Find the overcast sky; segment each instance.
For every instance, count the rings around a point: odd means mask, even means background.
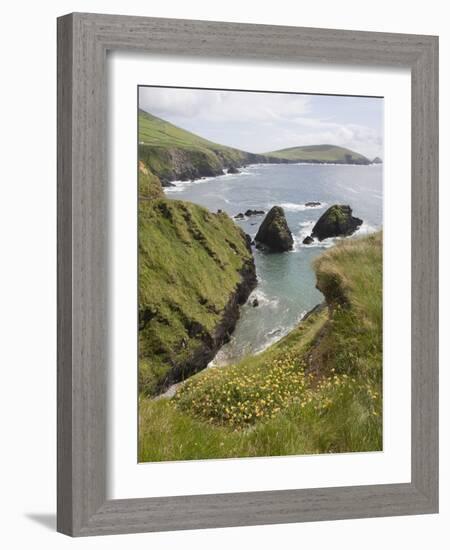
[[[139,107],[176,125],[216,142],[252,152],[259,153],[301,145],[330,144],[347,147],[367,156],[371,159],[376,156],[383,157],[383,100],[378,98],[271,93],[226,91],[191,89],[141,87],[139,91]]]

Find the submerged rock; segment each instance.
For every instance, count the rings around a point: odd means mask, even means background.
[[[341,236],[347,236],[352,234],[360,227],[363,222],[364,221],[353,216],[351,207],[348,205],[333,205],[319,218],[312,231],[311,236],[316,238],[321,241],[327,238]]]
[[[261,248],[265,248],[273,252],[282,252],[290,250],[293,248],[293,237],[286,220],[283,208],[279,206],[274,206],[268,213],[261,224],[256,235],[255,240],[257,247]]]
[[[240,212],[233,217],[236,219],[244,219],[245,217],[249,217],[262,215],[266,214],[264,210],[249,209],[245,211],[245,213]]]
[[[258,307],[259,306],[259,302],[257,298],[254,298],[252,302],[252,306],[254,307]]]

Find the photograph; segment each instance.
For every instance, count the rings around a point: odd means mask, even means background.
[[[378,97],[285,92],[187,88],[140,85],[137,90],[138,206],[138,462],[153,462],[383,451],[383,212],[384,98]]]

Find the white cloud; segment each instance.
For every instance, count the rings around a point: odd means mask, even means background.
[[[279,120],[296,117],[308,112],[308,107],[310,100],[308,96],[289,94],[258,93],[205,90],[200,91],[189,89],[174,89],[145,87],[140,89],[140,107],[152,113],[168,116],[182,117],[187,119],[201,115],[203,120],[212,121],[256,121]]]
[[[375,112],[376,116],[368,117],[365,111],[357,111],[362,99],[356,100],[348,111],[350,98],[344,98],[347,112],[340,108],[339,98],[320,97],[320,101],[314,101],[315,96],[296,94],[268,93],[145,87],[140,89],[140,107],[149,112],[211,140],[253,152],[264,152],[289,147],[327,143],[346,147],[361,153],[371,158],[382,155],[383,141],[381,131],[381,119],[382,113],[379,102]]]

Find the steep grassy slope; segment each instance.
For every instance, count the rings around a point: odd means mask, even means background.
[[[370,160],[364,156],[347,148],[325,144],[323,145],[317,145],[294,147],[279,150],[266,153],[266,155],[275,158],[282,159],[293,162],[343,163],[362,164],[370,164]]]
[[[140,200],[150,200],[164,197],[164,193],[159,178],[150,171],[145,165],[142,161],[139,161],[139,169],[138,167],[139,181],[138,192]]]
[[[218,151],[241,153],[240,151],[215,143],[174,125],[169,122],[144,111],[140,109],[139,114],[139,141],[145,145],[149,145],[167,147],[174,147],[192,149],[206,149]]]
[[[213,176],[222,174],[224,169],[241,166],[251,162],[264,162],[264,157],[225,146],[212,142],[141,110],[139,110],[139,156],[146,166],[163,181],[195,179],[205,176]]]
[[[327,308],[318,309],[288,335],[263,353],[243,360],[235,366],[208,370],[194,376],[180,387],[174,399],[153,401],[141,396],[140,409],[140,461],[150,461],[341,452],[382,450],[381,398],[382,376],[382,235],[377,235],[343,241],[319,257],[315,264],[318,285],[326,297]]]
[[[246,236],[225,213],[212,214],[202,207],[187,202],[161,199],[139,200],[139,313],[140,335],[139,341],[140,361],[139,376],[141,392],[151,395],[205,367],[233,329],[238,316],[239,304],[244,302],[256,283],[254,263]]]

